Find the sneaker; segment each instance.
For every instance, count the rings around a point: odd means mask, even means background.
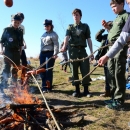
[[[110,97],[111,96],[110,91],[105,91],[105,93],[101,94],[100,93],[100,97]]]
[[[88,92],[89,93],[83,93],[83,96],[85,96],[89,98],[92,97],[92,94]]]
[[[64,72],[67,72],[65,69]]]
[[[85,96],[89,98],[92,97],[92,93],[91,95],[90,93]]]
[[[109,99],[111,100],[105,100],[104,102],[105,104],[109,104],[113,103],[113,99]]]
[[[122,106],[121,102],[120,102],[116,100],[115,102],[114,100],[114,102],[107,105],[106,104],[106,108],[116,110],[118,110],[122,108]]]
[[[60,65],[63,65],[67,62],[64,60],[60,62]]]
[[[73,81],[73,77],[68,77],[68,82],[72,83]]]
[[[76,92],[75,92],[71,95],[74,97],[81,97],[81,94]]]

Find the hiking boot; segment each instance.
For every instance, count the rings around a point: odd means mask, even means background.
[[[124,107],[123,106],[123,105],[120,101],[116,100],[115,101],[107,105],[106,104],[106,108],[114,110],[118,110]]]
[[[108,91],[105,91],[105,93],[99,95],[102,97],[110,97],[111,96],[110,91],[106,90]]]

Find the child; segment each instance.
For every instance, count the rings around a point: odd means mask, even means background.
[[[64,59],[60,62],[61,66],[61,70],[64,70],[64,72],[67,72],[67,66],[69,65],[70,68],[70,64],[65,62],[69,61],[68,60],[67,50],[69,48],[67,47],[65,52],[60,53],[62,54],[62,59]],[[61,45],[61,49],[62,47],[64,43],[64,41]]]

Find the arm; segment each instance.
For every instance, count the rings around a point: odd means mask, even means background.
[[[27,46],[25,41],[23,37],[23,41],[24,49],[27,49]]]
[[[99,42],[101,42],[103,38],[102,35],[103,32],[104,34],[105,29],[100,29],[102,30],[98,31],[95,37],[95,39]]]
[[[0,54],[3,54],[3,45],[4,44],[0,43]]]
[[[111,28],[105,20],[102,20],[102,26],[109,31]]]
[[[114,44],[111,48],[106,54],[107,55],[105,55],[99,59],[99,65],[102,65],[106,63],[109,58],[113,58],[124,46],[130,39],[130,33],[122,32],[121,31],[120,37],[116,40]]]
[[[88,38],[87,40],[89,48],[91,53],[93,53],[92,41],[91,38]]]
[[[64,39],[64,43],[60,51],[64,52],[65,50],[66,52],[66,46],[67,48],[68,41],[70,37],[68,36],[67,35]]]
[[[55,32],[55,35],[52,39],[52,40],[54,44],[54,55],[56,55],[59,53],[59,47],[58,36]],[[57,57],[58,56],[56,56],[56,57]]]
[[[116,40],[114,44],[111,48],[107,53],[106,56],[110,57],[108,58],[113,58],[124,46],[128,41],[130,36],[130,33],[122,32],[121,31],[120,37]]]

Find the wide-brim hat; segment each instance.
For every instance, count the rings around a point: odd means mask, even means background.
[[[52,20],[45,19],[45,21],[43,23],[45,26],[52,25]]]

